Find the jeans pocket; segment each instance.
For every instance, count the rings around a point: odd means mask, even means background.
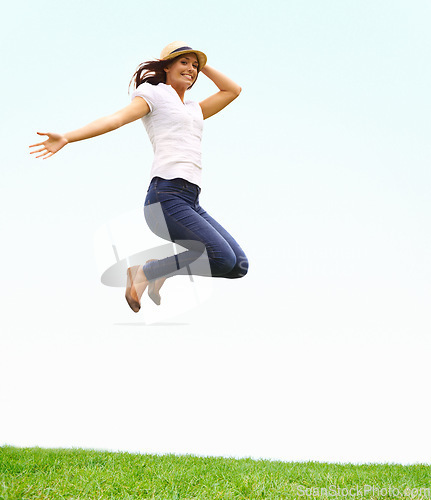
[[[150,205],[157,202],[158,200],[157,194],[156,190],[154,186],[150,186],[150,187],[147,192],[144,204],[146,206]]]

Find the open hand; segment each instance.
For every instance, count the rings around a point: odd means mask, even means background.
[[[67,139],[63,135],[54,133],[43,133],[37,132],[38,135],[48,136],[48,139],[43,142],[37,143],[29,146],[30,148],[35,147],[42,146],[41,148],[30,152],[30,154],[41,153],[35,158],[43,157],[43,159],[47,159],[57,152],[68,143]]]

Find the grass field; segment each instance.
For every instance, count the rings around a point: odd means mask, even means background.
[[[420,499],[431,498],[431,468],[427,465],[368,464],[364,465],[342,464],[330,464],[314,462],[288,463],[277,461],[166,455],[161,456],[106,452],[77,449],[58,449],[18,448],[6,446],[0,448],[0,500],[50,499],[161,499],[165,500],[182,499],[285,499],[342,498],[411,498]]]

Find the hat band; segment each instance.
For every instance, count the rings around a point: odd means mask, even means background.
[[[177,49],[176,49],[169,54],[169,55],[177,52],[190,49],[190,50],[194,50],[190,47],[186,46],[182,47],[181,47]]]

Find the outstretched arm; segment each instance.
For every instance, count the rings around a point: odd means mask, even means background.
[[[135,97],[129,105],[111,115],[98,119],[91,123],[74,131],[63,134],[37,132],[38,135],[48,136],[48,139],[42,142],[31,145],[30,148],[42,146],[41,148],[31,151],[31,154],[40,153],[36,158],[42,157],[45,159],[50,157],[57,152],[67,144],[73,142],[79,141],[104,134],[145,116],[151,110],[145,100],[139,97]]]
[[[238,97],[241,91],[241,87],[232,80],[217,70],[207,65],[205,65],[201,72],[213,81],[220,91],[199,103],[201,107],[204,119],[208,118],[219,112],[237,97]]]

